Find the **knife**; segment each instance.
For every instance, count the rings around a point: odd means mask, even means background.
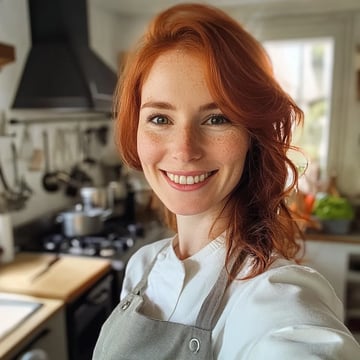
[[[53,265],[61,259],[62,258],[58,255],[56,255],[56,256],[48,261],[43,268],[34,275],[31,277],[30,282],[33,282],[48,271]]]

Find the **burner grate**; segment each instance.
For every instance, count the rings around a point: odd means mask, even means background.
[[[46,235],[43,239],[43,249],[46,251],[67,254],[90,256],[96,256],[110,258],[123,254],[131,248],[133,247],[136,241],[144,236],[144,230],[142,226],[138,224],[129,224],[125,227],[118,224],[106,224],[104,233],[85,236],[79,236],[70,238],[60,233],[54,233]]]

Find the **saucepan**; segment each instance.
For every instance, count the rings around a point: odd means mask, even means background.
[[[95,207],[104,209],[108,208],[108,201],[106,188],[100,187],[95,187],[88,186],[80,188],[80,195],[85,209],[95,208]]]
[[[113,213],[109,210],[105,210],[102,208],[93,208],[84,210],[81,205],[74,207],[76,208],[61,213],[57,216],[56,221],[62,224],[62,231],[65,236],[69,237],[84,236],[97,234],[102,232],[104,227],[104,221]]]

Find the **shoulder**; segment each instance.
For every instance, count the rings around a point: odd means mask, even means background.
[[[254,279],[254,283],[262,284],[266,288],[275,293],[284,292],[290,296],[305,296],[305,300],[312,300],[309,298],[318,298],[324,300],[333,301],[332,306],[341,305],[337,297],[333,288],[327,279],[317,271],[310,267],[302,265],[296,264],[290,261],[282,259],[277,259],[268,271]]]
[[[232,348],[236,354],[238,349],[230,344],[234,341],[234,334],[241,332],[244,346],[247,350],[247,359],[257,359],[261,358],[274,359],[282,358],[301,359],[316,355],[323,356],[329,351],[343,359],[351,359],[350,354],[360,354],[360,349],[350,333],[343,323],[343,306],[328,281],[319,273],[310,267],[298,265],[286,260],[277,260],[270,269],[252,279],[235,281],[231,284],[228,313],[225,322],[224,346],[228,343],[228,349]]]
[[[170,246],[172,238],[166,238],[149,244],[142,247],[133,254],[129,260],[126,266],[125,275],[122,288],[121,297],[122,298],[137,285],[141,278],[147,268],[155,258],[159,252],[163,247]]]
[[[246,293],[246,297],[253,300],[248,305],[254,312],[266,309],[270,311],[268,317],[273,321],[278,313],[271,312],[271,308],[281,309],[281,316],[289,309],[289,304],[291,304],[292,321],[296,318],[303,319],[308,319],[312,321],[316,321],[316,310],[325,309],[330,309],[337,318],[342,319],[343,315],[343,307],[333,288],[327,280],[317,271],[309,267],[297,264],[283,259],[279,259],[274,262],[270,269],[252,279],[243,281],[235,281],[233,285],[233,292],[237,292]],[[279,316],[279,322],[285,321]],[[282,309],[281,304],[284,306]]]

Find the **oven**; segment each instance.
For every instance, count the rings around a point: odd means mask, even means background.
[[[67,305],[66,317],[68,349],[69,360],[87,360],[91,359],[93,350],[102,325],[110,314],[113,308],[112,287],[113,279],[113,275],[109,274],[100,280],[88,291],[73,302]]]

